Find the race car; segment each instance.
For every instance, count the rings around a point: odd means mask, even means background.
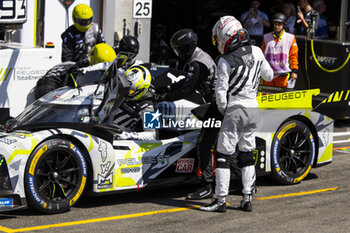
[[[195,108],[200,104],[186,99],[172,104],[171,114],[185,113],[185,117],[175,116],[175,120],[190,121],[190,127],[163,127],[151,124],[152,128],[158,131],[158,139],[150,141],[130,140],[118,140],[116,136],[122,132],[121,128],[105,124],[113,111],[122,103],[129,91],[129,86],[124,73],[118,67],[119,62],[115,61],[104,74],[99,84],[83,86],[76,88],[65,87],[53,91],[32,104],[18,116],[7,123],[0,134],[0,211],[7,211],[28,206],[43,213],[58,213],[66,211],[79,200],[83,193],[103,194],[108,193],[133,191],[147,188],[160,187],[199,181],[198,170],[198,159],[196,153],[197,139],[200,129],[204,124],[189,111],[185,111],[188,107]],[[257,174],[270,174],[283,184],[297,183],[306,177],[312,167],[332,162],[333,120],[325,115],[326,110],[320,108],[319,112],[312,109],[312,97],[320,92],[316,90],[303,90],[274,94],[263,94],[258,97],[260,121],[256,138],[257,148],[255,152]],[[182,76],[163,67],[150,67],[154,82],[171,77],[169,83]],[[165,119],[174,120],[163,112],[149,112],[157,121],[162,114]],[[345,99],[345,92],[342,98],[338,92],[337,99]],[[327,98],[323,103],[333,102]]]

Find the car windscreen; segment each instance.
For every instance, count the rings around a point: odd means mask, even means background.
[[[90,121],[89,114],[89,105],[72,105],[54,104],[43,102],[38,101],[31,105],[27,109],[14,119],[10,123],[11,128],[16,127],[27,125],[33,125],[43,123],[86,123]]]

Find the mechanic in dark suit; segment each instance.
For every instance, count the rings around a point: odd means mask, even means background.
[[[34,90],[34,94],[36,99],[40,98],[51,91],[64,86],[70,86],[74,87],[76,85],[75,80],[76,75],[78,72],[80,70],[84,72],[84,66],[80,63],[70,61],[66,61],[55,66],[46,72],[46,73],[43,77],[39,79]],[[104,43],[101,43],[94,46],[90,52],[88,61],[91,67],[87,67],[85,71],[98,70],[105,70],[109,64],[109,62],[112,62],[116,56],[114,49],[110,46]],[[98,66],[95,70],[93,65]]]
[[[156,101],[174,101],[186,98],[196,92],[200,94],[204,103],[216,102],[215,100],[216,65],[212,58],[205,52],[197,46],[198,36],[190,29],[184,29],[175,33],[171,38],[171,46],[177,56],[181,58],[185,63],[185,70],[189,75],[185,78],[162,89],[156,89],[157,94],[155,97]],[[190,200],[209,198],[213,197],[213,182],[212,151],[217,133],[217,129],[205,129],[203,128],[198,139],[198,154],[202,176],[202,187],[193,193],[188,194],[186,198]]]
[[[74,25],[71,25],[66,31],[62,33],[61,37],[63,41],[62,44],[62,56],[61,58],[62,62],[70,61],[82,63],[82,66],[88,66],[88,61],[87,56],[94,45],[101,43],[106,43],[103,35],[97,24],[92,22],[93,18],[93,11],[88,5],[84,4],[80,4],[74,7],[72,16],[73,16]]]

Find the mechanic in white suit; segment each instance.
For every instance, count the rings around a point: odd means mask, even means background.
[[[218,64],[218,73],[216,87],[216,100],[219,110],[224,116],[218,139],[216,158],[216,186],[215,191],[217,198],[210,204],[199,209],[206,211],[226,212],[226,196],[228,195],[230,180],[230,163],[232,163],[234,153],[237,153],[238,165],[242,168],[243,199],[240,206],[243,211],[252,211],[252,196],[255,191],[255,182],[256,178],[255,167],[255,160],[253,151],[256,147],[255,142],[255,133],[257,122],[257,112],[258,104],[256,98],[260,77],[267,81],[273,80],[273,71],[269,64],[266,60],[260,48],[256,46],[251,45],[247,31],[243,29],[241,23],[232,16],[223,16],[215,25],[212,31],[213,35],[213,43],[222,55],[219,59]],[[235,150],[237,145],[238,151]]]

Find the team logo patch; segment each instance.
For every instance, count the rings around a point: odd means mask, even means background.
[[[247,54],[243,56],[242,55],[242,59],[246,65],[247,66],[250,68],[252,68],[254,65],[254,58],[252,54]]]

